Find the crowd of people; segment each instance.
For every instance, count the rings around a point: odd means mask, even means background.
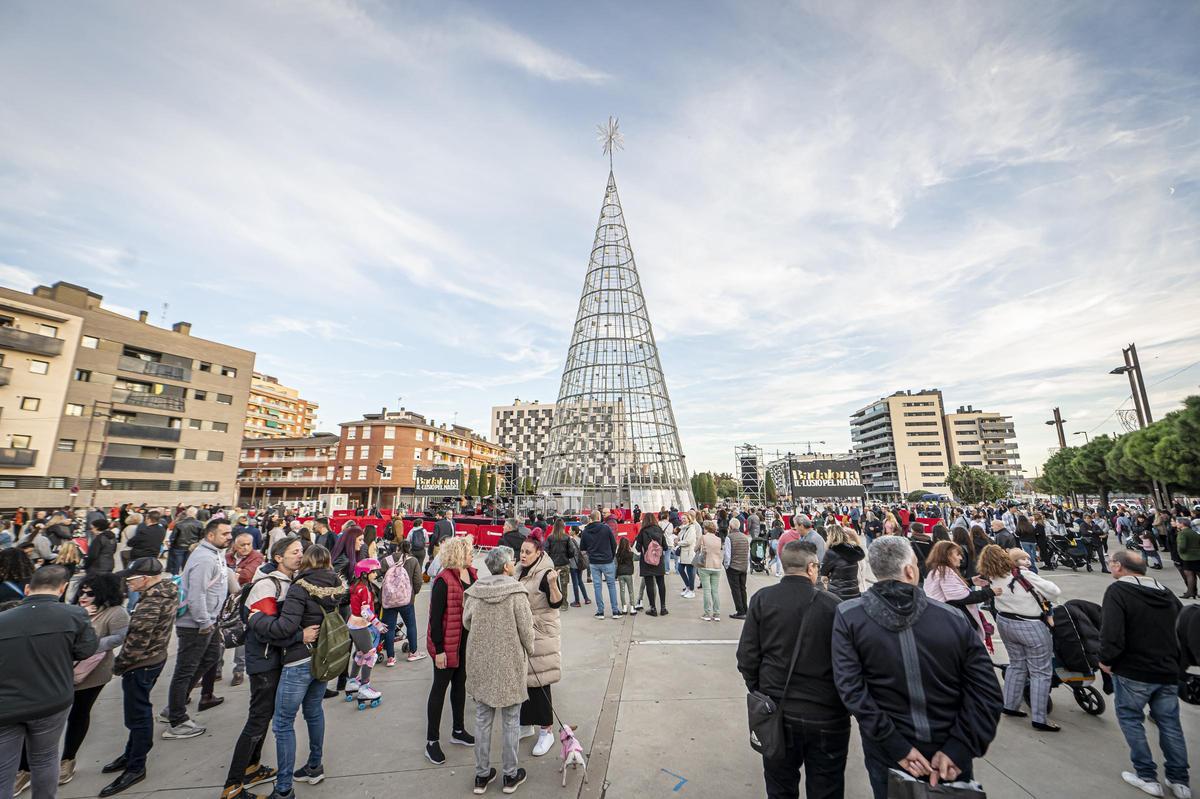
[[[1063,566],[1064,537],[1087,551],[1077,564],[1113,572],[1114,582],[1092,614],[1095,663],[1112,693],[1133,766],[1122,778],[1149,795],[1191,796],[1177,699],[1180,671],[1192,656],[1177,641],[1180,599],[1147,575],[1168,551],[1193,599],[1200,562],[1200,510],[1118,507],[1079,511],[997,504],[974,507],[836,505],[800,507],[634,510],[637,535],[616,535],[617,511],[596,509],[581,520],[535,514],[506,520],[499,544],[485,553],[482,571],[470,536],[456,535],[450,510],[405,526],[399,516],[382,528],[348,523],[335,533],[325,517],[302,520],[283,508],[257,512],[208,507],[19,512],[0,529],[0,770],[0,795],[51,797],[72,778],[97,697],[111,680],[120,677],[127,741],[101,771],[114,777],[98,795],[114,796],[145,780],[153,741],[196,739],[207,731],[195,716],[226,701],[216,693],[227,655],[232,657],[231,686],[250,683],[244,723],[234,742],[221,799],[251,799],[269,783],[271,799],[295,797],[295,784],[322,782],[326,702],[339,697],[375,708],[384,697],[371,678],[377,666],[431,660],[424,756],[441,765],[445,698],[450,693],[450,744],[475,748],[475,793],[501,778],[501,792],[514,793],[528,776],[517,762],[521,739],[532,738],[531,756],[544,756],[555,744],[553,687],[563,679],[561,613],[595,604],[595,619],[669,615],[669,593],[690,601],[700,590],[700,619],[721,622],[722,581],[734,604],[728,619],[743,623],[736,662],[749,690],[769,696],[780,709],[787,742],[763,761],[768,796],[797,796],[803,767],[808,797],[843,796],[851,715],[857,720],[874,796],[887,797],[889,780],[971,781],[973,761],[986,753],[1002,715],[1026,719],[1041,734],[1060,731],[1048,716],[1053,657],[1052,612],[1062,593],[1046,572]],[[1162,783],[1142,726],[1147,707],[1158,728],[1166,766]],[[171,637],[176,639],[165,707],[156,715],[149,697],[167,665]],[[428,590],[429,608],[422,650],[414,600]],[[781,578],[749,596],[748,577],[755,570]],[[996,636],[1008,655],[1002,681],[991,664]],[[307,725],[307,754],[297,753],[296,716]],[[491,765],[491,738],[499,721],[500,768]],[[275,768],[262,762],[268,731],[275,741]],[[467,694],[475,700],[475,721],[465,719]]]

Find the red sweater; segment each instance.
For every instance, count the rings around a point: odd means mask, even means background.
[[[354,584],[350,591],[350,603],[351,615],[371,619],[375,618],[374,607],[374,599],[372,591],[365,581],[361,581]]]

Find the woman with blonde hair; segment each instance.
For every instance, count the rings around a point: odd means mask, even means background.
[[[449,687],[452,713],[451,743],[474,747],[475,738],[466,731],[464,722],[466,669],[465,665],[468,633],[463,623],[465,591],[478,579],[473,565],[473,538],[467,535],[453,537],[440,543],[437,558],[441,568],[431,583],[430,613],[425,651],[433,658],[434,677],[427,704],[427,731],[425,757],[436,765],[445,764],[446,758],[440,746],[440,727],[446,692]]]
[[[129,555],[129,546],[128,541],[136,532],[138,528],[142,523],[144,518],[141,513],[135,512],[127,515],[125,527],[121,531],[118,537],[117,548],[117,555],[123,567],[127,568],[131,559]]]
[[[1028,716],[1020,707],[1027,683],[1029,688],[1029,703],[1033,718],[1032,725],[1036,731],[1057,732],[1060,728],[1047,720],[1047,706],[1051,684],[1053,645],[1050,627],[1050,601],[1062,593],[1057,586],[1015,563],[1010,553],[992,543],[982,549],[979,557],[978,574],[989,581],[995,595],[994,603],[999,633],[1009,655],[1009,664],[1005,672],[1003,713],[1010,716],[1023,717]]]
[[[826,554],[820,565],[820,575],[827,580],[828,590],[843,600],[851,599],[860,596],[859,570],[865,559],[865,553],[852,530],[835,522],[826,526]]]

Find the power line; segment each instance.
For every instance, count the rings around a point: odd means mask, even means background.
[[[1133,399],[1132,394],[1124,399],[1104,420],[1088,431],[1089,435],[1101,427],[1121,411],[1123,407]],[[1150,386],[1153,387],[1167,381],[1200,364],[1200,361],[1196,361],[1157,381]]]

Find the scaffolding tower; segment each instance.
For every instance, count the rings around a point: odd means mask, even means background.
[[[735,447],[736,480],[738,484],[738,499],[741,506],[764,507],[767,501],[763,452],[761,448],[748,444]]]

